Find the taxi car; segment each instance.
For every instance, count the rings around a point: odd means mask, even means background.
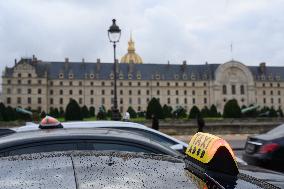
[[[234,155],[232,150],[226,141],[216,136],[205,133],[198,133],[193,136],[183,156],[175,155],[176,151],[152,141],[146,141],[143,137],[131,132],[118,130],[113,130],[108,128],[86,129],[66,129],[60,122],[49,124],[49,118],[40,124],[40,130],[25,131],[19,132],[8,130],[1,133],[0,142],[0,146],[5,157],[0,157],[0,188],[32,188],[104,188],[214,188],[278,188],[270,184],[240,172]],[[46,141],[47,138],[57,141],[56,145],[65,142],[66,138],[81,141],[81,143],[77,143],[76,148],[49,149],[49,145],[52,140]],[[80,150],[79,146],[84,145],[93,139],[97,142],[90,142],[93,148]],[[135,148],[131,151],[128,147],[124,148],[116,147],[117,142],[121,144],[133,145]],[[115,142],[109,143],[105,146],[105,139],[110,140],[113,137]],[[23,142],[29,148],[19,148]],[[102,142],[101,148],[96,148],[96,144]],[[128,141],[125,135],[129,135]],[[37,144],[39,148],[32,148],[36,146]]]
[[[253,136],[249,136],[246,142],[245,149],[245,151],[243,155],[243,159],[249,164],[256,165],[284,172],[284,165],[283,161],[284,157],[284,124],[281,125],[263,134]]]

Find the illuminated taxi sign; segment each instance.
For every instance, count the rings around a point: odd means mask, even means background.
[[[192,158],[205,165],[207,165],[207,168],[214,170],[216,170],[229,173],[236,174],[238,173],[236,158],[229,144],[223,139],[217,136],[207,133],[197,132],[192,138],[186,150],[186,155],[187,155],[191,158]]]
[[[56,119],[52,117],[48,116],[47,116],[41,120],[39,127],[41,129],[48,129],[59,128],[63,128],[62,124]]]

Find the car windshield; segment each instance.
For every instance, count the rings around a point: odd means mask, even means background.
[[[266,133],[269,134],[284,134],[284,124],[281,125],[273,129]]]

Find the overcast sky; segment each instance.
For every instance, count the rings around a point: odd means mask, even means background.
[[[115,18],[122,31],[122,37],[117,47],[119,59],[127,52],[127,42],[132,31],[137,53],[142,57],[144,63],[165,63],[169,61],[173,64],[180,64],[184,59],[190,64],[219,63],[223,63],[233,58],[249,65],[257,65],[261,62],[266,62],[270,65],[277,65],[282,66],[284,62],[284,0],[147,0],[82,0],[78,1],[72,0],[0,0],[0,71],[6,66],[13,66],[15,58],[30,57],[34,54],[40,59],[46,61],[63,61],[66,56],[71,61],[79,61],[83,58],[88,62],[94,62],[98,57],[103,62],[112,62],[113,50],[107,36],[107,31],[112,19]],[[233,53],[231,53],[231,42],[233,46]]]

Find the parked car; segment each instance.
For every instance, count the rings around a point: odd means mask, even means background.
[[[283,161],[284,157],[284,124],[283,124],[266,133],[258,135],[248,137],[245,147],[245,151],[243,155],[243,159],[249,164],[256,165],[276,170],[280,171],[284,171],[284,165]]]

